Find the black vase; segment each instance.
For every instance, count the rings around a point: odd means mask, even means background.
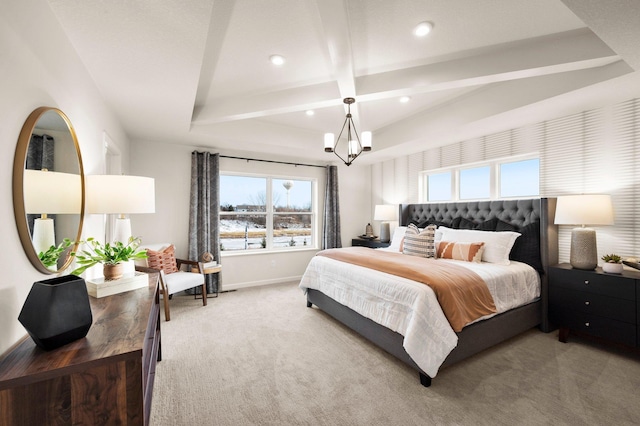
[[[92,324],[92,314],[87,289],[84,279],[73,275],[67,275],[34,283],[26,299],[18,318],[36,344],[44,350],[51,350],[86,336]]]

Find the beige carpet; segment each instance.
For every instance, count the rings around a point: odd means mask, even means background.
[[[153,399],[151,425],[558,425],[628,425],[640,423],[640,357],[572,337],[567,345],[557,342],[557,332],[548,334],[533,330],[440,372],[429,389],[420,385],[417,373],[353,333],[317,309],[306,309],[305,297],[294,282],[221,294],[206,307],[189,296],[173,297],[170,323],[162,320],[163,360],[158,364]]]

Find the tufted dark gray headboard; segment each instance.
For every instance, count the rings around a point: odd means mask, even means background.
[[[401,205],[400,216],[400,224],[405,226],[412,222],[420,223],[430,219],[434,219],[441,222],[451,223],[455,218],[460,217],[479,223],[489,220],[495,217],[505,222],[521,227],[540,219],[542,199],[522,199],[520,200],[500,200],[417,204],[409,204]]]

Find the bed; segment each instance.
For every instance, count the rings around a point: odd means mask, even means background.
[[[441,309],[431,309],[428,315],[418,315],[411,311],[406,319],[398,312],[398,317],[389,322],[389,314],[372,314],[372,306],[386,309],[393,303],[385,289],[379,297],[368,294],[360,298],[366,299],[368,309],[342,301],[342,295],[358,298],[364,284],[379,279],[391,286],[397,285],[412,298],[416,287],[427,287],[405,278],[388,276],[383,272],[371,270],[363,266],[347,265],[340,261],[317,256],[310,262],[299,284],[306,294],[308,308],[315,306],[418,371],[421,385],[428,387],[439,370],[537,326],[544,332],[550,331],[547,315],[548,297],[547,268],[558,260],[557,229],[553,222],[555,198],[538,198],[533,199],[482,201],[449,203],[405,204],[399,206],[399,226],[404,227],[412,223],[423,227],[429,224],[461,229],[480,229],[486,231],[514,230],[522,235],[517,239],[521,254],[523,245],[530,251],[527,255],[510,262],[515,268],[534,270],[539,287],[536,297],[514,308],[484,317],[465,326],[458,333],[442,325]],[[427,321],[438,323],[435,340],[423,339],[420,330],[436,328]],[[390,316],[395,317],[396,311],[392,308]],[[416,345],[431,346],[417,349]],[[420,317],[422,322],[416,322],[415,317]],[[515,245],[510,254],[515,254]]]

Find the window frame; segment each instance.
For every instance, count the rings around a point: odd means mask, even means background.
[[[280,253],[293,252],[305,250],[318,250],[319,244],[318,238],[319,234],[319,219],[318,210],[319,206],[318,197],[318,179],[311,177],[284,175],[269,174],[265,173],[252,173],[229,171],[220,171],[219,176],[231,176],[257,178],[266,179],[265,212],[249,212],[253,215],[265,215],[265,220],[266,244],[264,248],[256,249],[224,250],[220,250],[221,256],[253,255],[275,253]],[[282,180],[307,181],[311,183],[311,208],[309,212],[295,212],[296,215],[309,215],[311,227],[311,243],[307,245],[283,247],[274,247],[274,216],[290,213],[292,212],[276,212],[273,203],[273,180]],[[236,215],[243,212],[231,211],[222,211],[220,205],[218,205],[220,220],[225,216],[229,216]],[[222,205],[224,200],[220,200]]]
[[[539,153],[531,153],[522,155],[503,157],[487,161],[462,164],[451,167],[447,167],[422,171],[419,174],[419,203],[433,203],[465,201],[480,201],[498,199],[517,199],[525,197],[538,197],[540,192],[541,160]],[[505,197],[500,197],[501,181],[500,167],[505,164],[513,163],[528,160],[538,160],[538,194],[521,195],[517,195]],[[461,183],[460,175],[462,171],[485,167],[489,167],[489,198],[468,198],[462,199],[460,195],[461,191],[460,187]],[[447,200],[429,200],[429,176],[443,174],[446,173],[451,173],[451,199]]]

